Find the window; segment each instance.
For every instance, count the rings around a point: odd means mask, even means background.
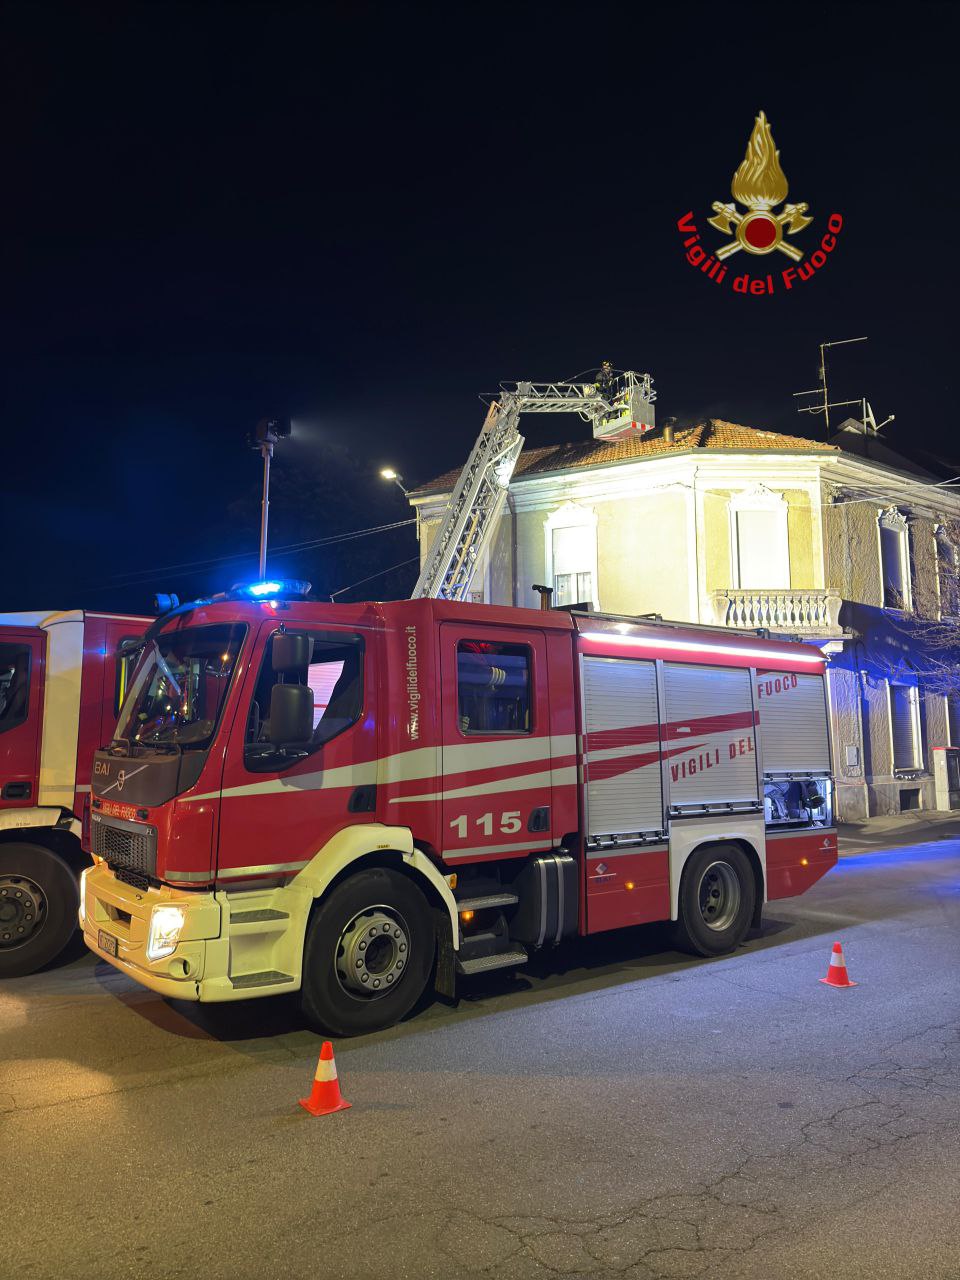
[[[118,718],[127,694],[130,678],[143,652],[142,648],[135,648],[128,650],[124,650],[123,646],[129,642],[135,641],[139,637],[123,637],[118,644],[115,663],[115,680],[114,717]]]
[[[469,640],[462,640],[457,645],[458,716],[461,732],[465,734],[526,734],[532,732],[531,699],[531,652],[528,646]]]
[[[790,587],[790,572],[787,515],[788,505],[782,494],[759,485],[748,491],[737,495],[730,501],[732,587],[743,590],[761,589],[782,590]]]
[[[548,518],[545,528],[546,543],[545,552],[547,579],[554,588],[553,605],[589,604],[599,608],[597,589],[597,518],[595,513],[574,503],[566,503]]]
[[[949,693],[946,697],[947,707],[948,729],[949,745],[960,748],[960,693]]]
[[[895,771],[912,771],[923,767],[919,755],[919,725],[918,692],[917,687],[899,684],[889,684],[890,696],[891,730],[893,750],[893,767]]]
[[[361,637],[350,633],[308,631],[312,644],[310,663],[300,677],[288,672],[283,678],[288,682],[307,684],[313,695],[313,733],[308,751],[314,751],[357,722],[363,706],[363,642]],[[272,638],[265,651],[247,722],[245,754],[246,768],[277,769],[277,759],[269,740],[269,723],[271,692],[279,677],[272,667]]]
[[[4,643],[0,645],[0,734],[25,722],[28,714],[31,652],[28,645]]]
[[[937,528],[935,535],[937,559],[939,602],[940,617],[955,618],[960,616],[960,561],[957,547],[943,528]]]
[[[911,608],[908,541],[908,527],[906,518],[893,507],[881,514],[879,522],[880,550],[884,607],[904,610]]]
[[[143,650],[119,717],[116,735],[140,746],[173,746],[182,750],[205,750],[210,746],[232,679],[246,631],[245,625],[216,624],[163,632]]]

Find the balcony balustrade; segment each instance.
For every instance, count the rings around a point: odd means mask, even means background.
[[[716,622],[720,625],[745,629],[765,628],[778,632],[839,636],[843,633],[838,621],[842,600],[838,590],[826,588],[810,590],[796,590],[732,589],[713,592],[713,599]]]

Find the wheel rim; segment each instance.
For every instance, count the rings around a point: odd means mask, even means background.
[[[382,998],[399,985],[409,965],[411,944],[409,928],[400,912],[389,906],[380,904],[366,908],[351,919],[341,933],[336,948],[336,975],[342,990],[354,999],[370,1001]]]
[[[698,890],[699,911],[705,924],[711,929],[718,932],[728,929],[735,919],[739,910],[742,895],[739,879],[730,864],[719,860],[708,865],[702,874]]]
[[[0,877],[0,952],[11,950],[23,945],[41,929],[46,917],[47,907],[46,897],[38,884],[27,877],[7,874]]]

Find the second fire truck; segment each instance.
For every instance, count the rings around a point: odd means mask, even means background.
[[[0,979],[28,975],[55,958],[75,934],[81,870],[90,863],[80,844],[84,813],[89,813],[90,775],[93,751],[112,737],[131,660],[116,653],[120,642],[142,635],[150,619],[71,610],[0,614]]]
[[[654,921],[672,921],[677,944],[704,957],[730,952],[759,924],[764,902],[803,893],[837,862],[823,656],[816,648],[719,630],[597,615],[424,600],[333,606],[288,597],[275,585],[179,609],[150,627],[110,749],[97,752],[92,782],[92,870],[85,873],[81,909],[87,946],[143,985],[172,998],[218,1002],[299,990],[307,1018],[325,1030],[345,1036],[390,1025],[410,1011],[428,985],[452,994],[458,975],[521,966],[533,951],[568,938]]]

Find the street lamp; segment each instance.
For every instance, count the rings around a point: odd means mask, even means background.
[[[395,483],[406,498],[408,495],[408,491],[402,482],[404,478],[392,468],[385,467],[380,470],[380,476],[385,480]]]
[[[259,564],[259,579],[264,580],[266,573],[266,561],[268,529],[270,467],[274,446],[278,441],[291,435],[292,425],[289,419],[265,417],[258,422],[249,441],[252,447],[260,451],[263,459],[263,486],[262,495]]]

